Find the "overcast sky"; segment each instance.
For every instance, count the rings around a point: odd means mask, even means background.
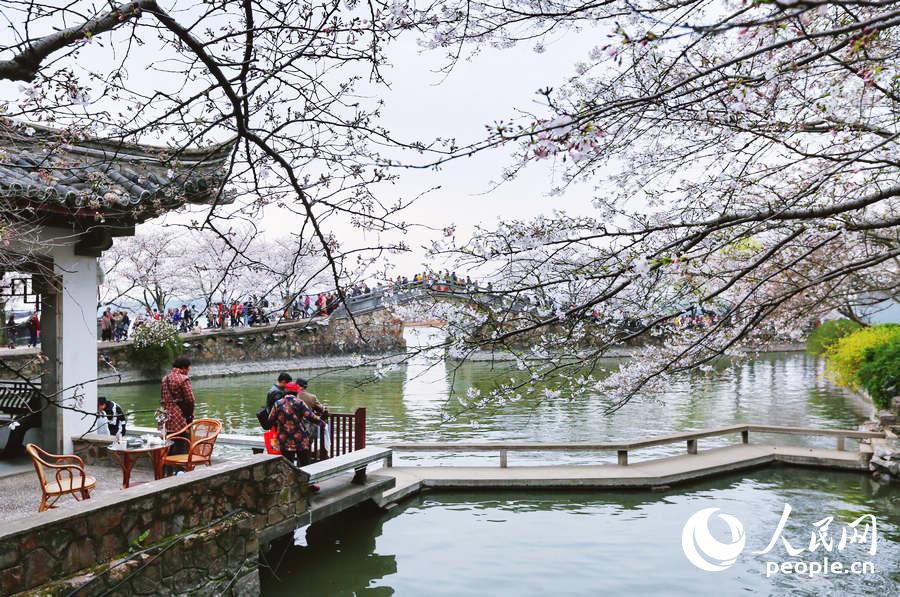
[[[412,33],[388,47],[389,68],[384,70],[392,88],[376,87],[369,92],[385,99],[382,124],[397,138],[426,141],[435,137],[455,137],[459,143],[473,142],[485,136],[485,125],[515,115],[517,108],[538,111],[536,90],[557,86],[573,73],[575,62],[585,59],[591,48],[606,42],[600,31],[589,29],[544,40],[545,52],[534,53],[531,43],[504,50],[485,48],[471,60],[461,60],[449,75],[437,71],[445,64],[444,51],[421,51]],[[458,238],[467,238],[476,224],[491,226],[499,217],[529,218],[556,208],[581,213],[590,212],[590,186],[573,189],[563,197],[546,197],[553,183],[549,164],[527,170],[517,179],[492,190],[492,182],[500,178],[503,168],[511,163],[511,146],[452,163],[439,170],[404,170],[394,187],[381,189],[385,203],[393,203],[393,193],[408,199],[432,187],[440,186],[403,214],[402,219],[439,229],[455,223]],[[129,86],[155,89],[157,73],[144,74],[146,65],[159,59],[151,44],[133,49],[128,61]],[[75,67],[105,69],[122,52],[106,39],[83,48]],[[391,257],[401,271],[410,273],[420,269],[425,253],[420,249],[435,233],[418,228],[404,238],[414,250],[410,254]],[[259,224],[268,235],[281,236],[300,228],[299,216],[269,206]],[[377,239],[361,237],[361,232],[333,219],[330,224],[345,247],[371,244]],[[14,102],[24,97],[19,83],[0,82],[0,99]],[[185,220],[187,216],[166,217],[166,221]],[[397,237],[382,240],[396,241]]]
[[[394,44],[388,54],[393,67],[386,72],[392,89],[380,91],[386,102],[382,123],[399,139],[427,139],[437,137],[455,137],[460,144],[484,137],[486,124],[512,116],[517,108],[538,111],[536,90],[549,86],[556,87],[573,73],[575,63],[585,58],[591,48],[601,42],[593,32],[582,32],[546,45],[544,53],[536,53],[527,45],[505,50],[485,49],[472,60],[459,62],[449,76],[437,71],[444,64],[442,52],[421,51],[412,35]],[[475,224],[490,225],[501,217],[529,218],[555,208],[584,213],[590,211],[590,188],[586,186],[572,190],[563,197],[546,197],[553,181],[549,165],[528,169],[517,179],[493,189],[492,182],[499,179],[504,167],[511,164],[510,148],[487,152],[446,165],[440,170],[403,170],[395,187],[398,194],[408,198],[436,185],[442,187],[419,200],[405,215],[403,219],[439,228],[456,223],[458,238],[467,238]],[[407,235],[407,243],[415,249],[411,254],[393,258],[403,271],[417,271],[425,253],[418,248],[428,243],[433,233],[426,230],[416,230]],[[295,223],[273,206],[266,211],[265,228],[274,233],[289,232]],[[337,233],[358,236],[358,231],[347,228]]]

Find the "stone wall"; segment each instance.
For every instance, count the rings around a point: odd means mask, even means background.
[[[34,592],[39,596],[49,595],[62,597],[77,589],[80,597],[104,596],[165,595],[180,595],[186,593],[205,595],[256,595],[261,590],[258,569],[259,543],[257,534],[252,527],[252,516],[244,511],[214,522],[206,528],[176,536],[166,542],[136,553],[116,562],[64,580],[51,583]]]
[[[344,355],[399,354],[406,352],[401,321],[384,308],[373,312],[357,316],[355,322],[348,318],[317,318],[269,326],[201,331],[183,334],[184,352],[194,361],[192,376],[216,375],[272,371],[284,368],[293,362],[305,368],[316,367],[314,360]],[[98,374],[102,384],[156,380],[160,375],[160,371],[148,371],[141,363],[133,362],[129,343],[100,342],[98,346]],[[35,349],[19,348],[12,351],[1,349],[0,359],[14,367],[23,367],[27,376],[40,376],[41,363]],[[8,371],[0,370],[0,379],[13,377]],[[350,359],[346,359],[339,364],[346,365]],[[327,360],[322,360],[322,366],[328,366]]]
[[[285,361],[301,361],[308,358],[350,354],[396,353],[405,351],[401,323],[386,310],[380,310],[357,318],[358,330],[350,319],[318,318],[270,326],[203,331],[183,335],[185,353],[191,358],[194,365],[192,375],[199,378],[206,371],[210,374],[261,372],[267,370],[264,364],[268,362],[278,363],[271,370],[283,368]],[[113,382],[125,382],[158,379],[159,372],[145,370],[140,363],[132,362],[128,344],[100,343],[98,369],[100,376],[119,372]],[[230,365],[229,369],[218,368],[214,365]]]
[[[172,477],[86,501],[79,510],[53,510],[11,522],[0,533],[0,594],[8,595],[41,587],[40,594],[63,594],[90,581],[86,594],[100,594],[135,574],[115,591],[121,594],[223,593],[231,579],[234,583],[227,592],[237,594],[254,594],[258,584],[258,536],[269,528],[302,518],[308,507],[307,487],[298,480],[295,472],[281,457],[261,454],[198,469],[187,475]],[[139,540],[143,554],[128,556]]]
[[[21,376],[31,379],[40,379],[43,370],[46,365],[40,353],[37,349],[29,348],[18,348],[10,350],[5,348],[0,348],[0,360],[4,364],[0,369],[0,379],[21,380]]]

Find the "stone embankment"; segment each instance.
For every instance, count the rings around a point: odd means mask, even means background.
[[[193,361],[192,377],[200,377],[272,372],[283,369],[335,367],[349,366],[359,362],[361,358],[393,361],[405,353],[402,321],[384,309],[356,316],[354,321],[348,318],[318,318],[258,327],[244,327],[197,331],[182,335],[184,351]],[[98,376],[101,385],[158,380],[161,371],[148,370],[133,360],[130,341],[120,343],[104,342],[98,343]],[[21,368],[29,377],[39,377],[42,364],[38,349],[19,348],[12,350],[4,349],[1,359],[10,367]],[[11,378],[9,371],[0,371],[0,378]]]
[[[13,521],[0,531],[0,594],[7,595],[38,589],[40,595],[102,595],[218,594],[255,595],[259,593],[258,559],[261,539],[269,528],[303,515],[308,505],[308,491],[285,460],[276,456],[258,455],[120,491],[82,502],[80,508],[52,510]]]
[[[900,482],[900,427],[897,412],[883,411],[878,414],[877,424],[870,426],[875,429],[883,430],[886,436],[884,440],[873,442],[873,453],[869,465],[875,479],[882,483]],[[899,403],[896,397],[893,402]]]

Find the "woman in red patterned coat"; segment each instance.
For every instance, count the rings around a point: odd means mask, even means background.
[[[163,378],[161,385],[161,408],[165,414],[164,426],[167,436],[180,430],[193,421],[195,402],[190,381],[188,376],[191,364],[190,359],[183,355],[175,359],[172,371]],[[169,455],[174,455],[187,453],[188,447],[188,442],[176,441],[169,449]],[[189,439],[189,431],[181,434]],[[172,470],[167,470],[166,475],[171,474]]]
[[[293,463],[303,466],[311,462],[312,449],[315,438],[310,432],[310,427],[302,423],[310,421],[317,425],[324,427],[326,422],[319,417],[297,396],[300,390],[299,386],[295,383],[290,383],[285,386],[285,395],[280,399],[276,401],[269,413],[269,424],[275,426],[280,450],[283,456]]]

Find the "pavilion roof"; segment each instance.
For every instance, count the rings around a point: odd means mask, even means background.
[[[234,198],[221,192],[226,166],[235,140],[201,149],[176,150],[104,139],[75,138],[65,131],[0,119],[0,201],[9,205],[21,205],[35,212],[35,220],[57,220],[69,225],[81,220],[138,223],[189,203],[195,204],[230,203]]]

